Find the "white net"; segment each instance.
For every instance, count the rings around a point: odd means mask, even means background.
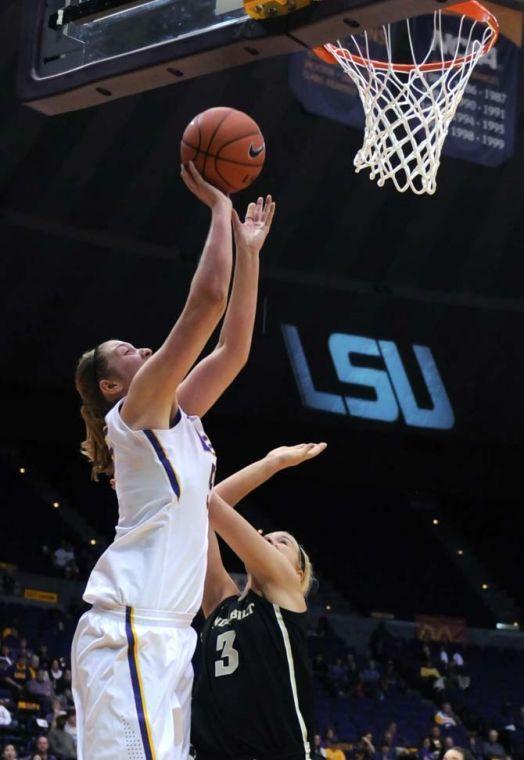
[[[408,55],[411,59],[409,64],[394,63],[391,25],[383,26],[387,56],[385,61],[373,61],[370,52],[370,40],[367,33],[351,36],[344,46],[325,45],[325,49],[334,57],[358,88],[365,115],[364,141],[354,160],[356,171],[368,169],[371,177],[382,187],[387,179],[392,181],[398,191],[403,192],[409,189],[418,194],[433,194],[436,189],[436,177],[440,163],[442,149],[452,120],[477,62],[496,41],[496,33],[492,27],[464,15],[453,17],[438,10],[433,15],[433,30],[430,41],[422,55],[418,51],[421,42],[415,38],[413,20],[405,20]]]

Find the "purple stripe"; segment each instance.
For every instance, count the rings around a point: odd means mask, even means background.
[[[128,659],[132,685],[138,719],[146,760],[154,760],[153,751],[149,739],[140,689],[137,666],[135,658],[135,638],[131,623],[131,607],[126,607],[126,632],[128,643]]]
[[[202,435],[197,431],[196,431],[201,443],[204,450],[213,454],[215,454],[215,452],[212,446],[211,442],[207,436],[206,434]]]
[[[168,476],[172,488],[178,498],[180,498],[180,487],[175,473],[172,466],[163,449],[158,439],[152,430],[146,430],[143,431],[153,447],[156,453]]]
[[[181,412],[180,408],[178,408],[174,419],[171,425],[170,424],[170,429],[172,429],[180,422],[181,418]]]

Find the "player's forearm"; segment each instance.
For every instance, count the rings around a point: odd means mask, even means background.
[[[252,341],[257,305],[259,273],[259,255],[241,248],[237,249],[233,284],[227,309],[219,339],[219,346],[222,352],[226,352],[231,361],[236,363],[240,368],[248,361]]]
[[[208,234],[199,263],[191,284],[191,295],[212,296],[214,300],[220,300],[226,305],[232,266],[232,241],[231,218],[231,204],[225,201],[216,204],[212,209],[212,217]]]
[[[244,498],[258,487],[271,478],[279,469],[277,462],[268,458],[264,458],[249,465],[216,485],[214,489],[217,494],[226,502],[231,506],[235,506]]]

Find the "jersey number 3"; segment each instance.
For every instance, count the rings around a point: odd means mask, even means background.
[[[232,674],[237,670],[239,663],[239,653],[233,646],[236,636],[236,631],[228,631],[221,634],[217,637],[217,642],[216,646],[217,652],[221,653],[221,658],[215,661],[215,676],[218,677]]]

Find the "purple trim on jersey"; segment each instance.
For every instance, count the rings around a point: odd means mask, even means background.
[[[143,430],[144,433],[153,447],[158,457],[168,476],[172,488],[178,498],[180,498],[181,491],[176,474],[158,438],[152,430]]]
[[[210,476],[209,485],[209,491],[213,490],[215,480],[216,470],[216,463],[215,461],[212,465]]]
[[[153,748],[151,746],[147,728],[138,672],[137,663],[135,657],[135,647],[136,643],[131,620],[132,607],[126,607],[126,634],[128,642],[128,660],[134,697],[141,737],[146,760],[154,760]]]
[[[202,434],[197,430],[197,434],[204,450],[213,454],[213,455],[217,455],[216,454],[210,441],[206,434]]]

